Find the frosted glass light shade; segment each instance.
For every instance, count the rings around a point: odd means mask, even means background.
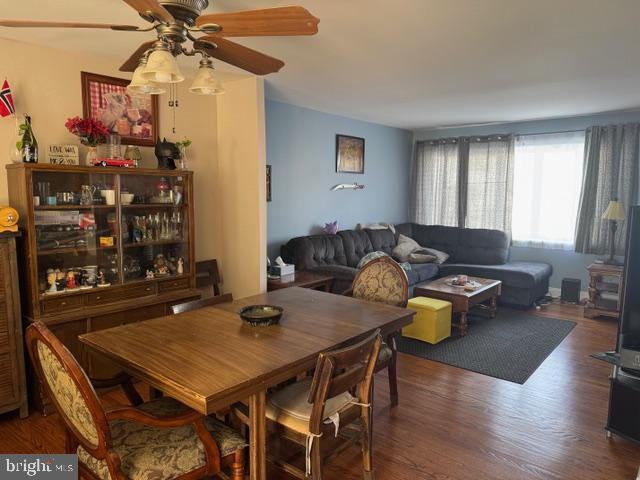
[[[216,95],[223,94],[224,90],[213,68],[209,66],[201,66],[192,84],[189,89],[191,93],[199,95]]]
[[[160,94],[165,93],[165,89],[158,85],[144,78],[142,75],[147,65],[139,65],[134,72],[130,83],[127,87],[127,91],[128,90],[135,93],[148,94]]]
[[[176,83],[181,82],[185,79],[178,67],[176,60],[171,53],[165,50],[154,50],[149,56],[145,70],[141,74],[143,78],[149,81],[160,83]]]

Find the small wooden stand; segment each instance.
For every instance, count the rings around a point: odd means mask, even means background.
[[[618,265],[610,265],[602,263],[593,263],[587,267],[590,278],[589,288],[588,292],[589,296],[588,302],[584,309],[584,317],[593,318],[599,316],[604,316],[618,318],[620,314],[624,266]]]

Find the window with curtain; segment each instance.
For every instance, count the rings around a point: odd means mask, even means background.
[[[413,221],[420,224],[458,226],[458,202],[459,170],[458,142],[454,140],[440,140],[438,141],[426,141],[417,143],[412,176],[412,199],[410,216]]]
[[[511,231],[511,207],[513,171],[513,145],[511,136],[498,135],[489,137],[478,137],[470,139],[466,173],[465,228],[482,228],[503,230],[507,232]]]
[[[512,237],[514,245],[544,248],[573,249],[577,215],[580,198],[584,156],[585,131],[565,133],[517,136],[515,143],[514,156],[512,222]]]

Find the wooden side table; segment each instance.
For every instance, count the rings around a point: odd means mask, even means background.
[[[331,292],[334,280],[334,276],[306,271],[299,271],[292,274],[283,276],[277,279],[267,279],[267,290],[272,291],[292,287],[298,287],[322,290],[326,292]]]
[[[588,292],[589,296],[588,302],[584,309],[584,317],[593,318],[599,316],[606,316],[615,318],[619,317],[621,309],[624,266],[620,265],[610,265],[602,263],[593,263],[587,267],[589,274],[590,280]]]

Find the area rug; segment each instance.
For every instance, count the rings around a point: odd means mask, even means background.
[[[519,384],[523,384],[573,329],[577,323],[571,321],[542,317],[513,309],[499,308],[495,319],[490,319],[485,317],[470,315],[468,334],[464,337],[457,336],[456,329],[453,329],[453,336],[435,345],[405,337],[400,337],[397,344],[398,351],[427,359],[436,361]]]

